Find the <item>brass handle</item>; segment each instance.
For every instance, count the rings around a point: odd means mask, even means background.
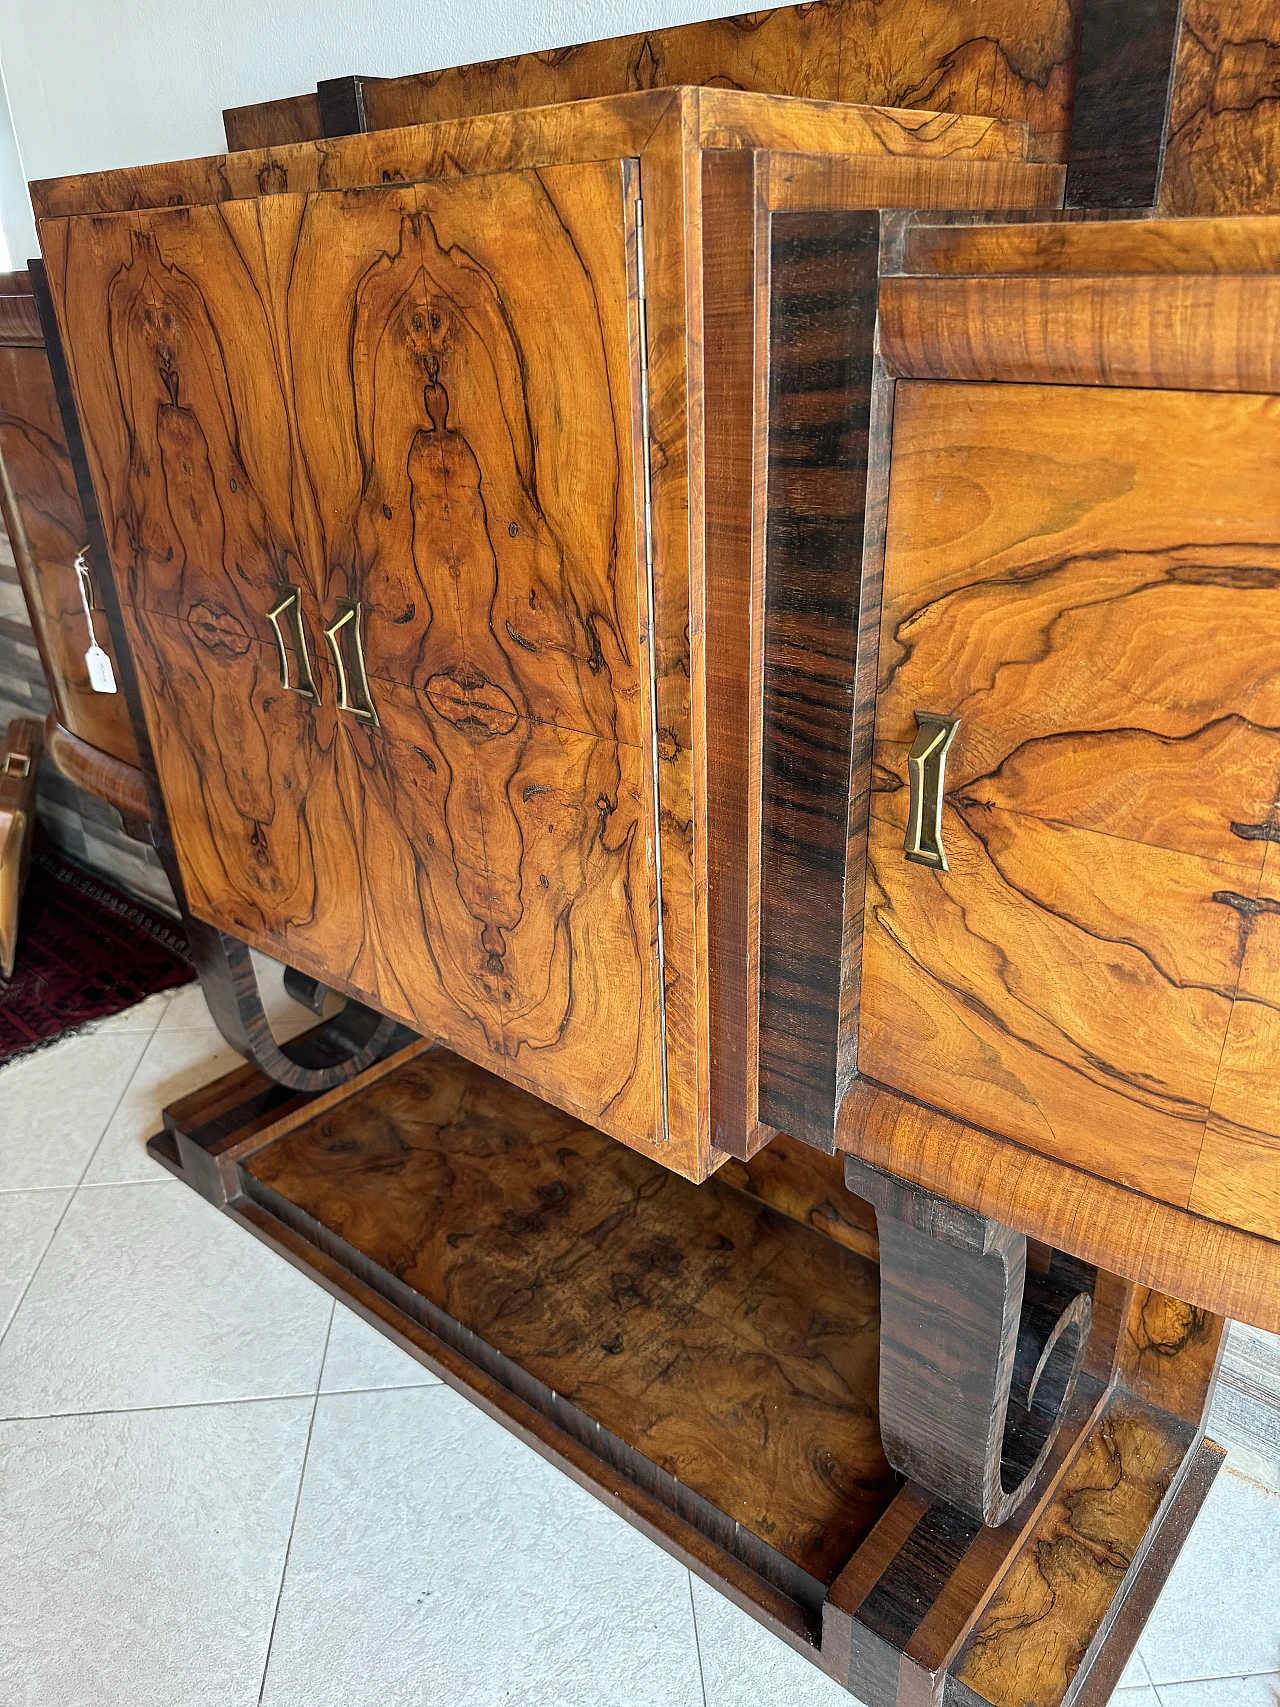
[[[371,697],[364,661],[361,631],[361,603],[342,598],[335,601],[339,616],[324,631],[333,659],[339,687],[338,707],[360,719],[378,725],[379,719]]]
[[[312,675],[301,612],[301,589],[291,584],[281,601],[266,614],[273,627],[279,654],[280,686],[319,704],[319,695]],[[296,667],[297,682],[291,679],[290,656],[282,623],[287,623]]]
[[[946,757],[958,729],[959,718],[916,710],[917,734],[908,756],[908,774],[910,794],[908,823],[904,846],[906,859],[943,871],[949,869],[942,838],[942,809],[945,790],[945,771]]]

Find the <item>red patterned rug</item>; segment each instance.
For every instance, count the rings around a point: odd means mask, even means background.
[[[12,979],[0,982],[0,1062],[39,1047],[91,1021],[118,1013],[156,992],[185,984],[195,978],[181,926],[112,887],[47,846],[36,848],[22,904],[17,957]]]

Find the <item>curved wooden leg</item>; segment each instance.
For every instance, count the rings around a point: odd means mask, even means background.
[[[213,1018],[225,1040],[266,1076],[290,1089],[310,1094],[329,1090],[352,1078],[386,1054],[412,1041],[415,1035],[401,1024],[349,999],[344,1009],[324,1026],[285,1046],[277,1043],[264,1010],[249,949],[243,942],[187,916],[185,922],[198,974]],[[308,989],[304,1004],[321,1013],[326,989],[315,981],[296,973],[289,994]]]
[[[292,967],[286,966],[283,977],[284,988],[291,998],[323,1018],[325,1005],[330,992],[329,987]]]
[[[881,1299],[880,1427],[886,1456],[895,1468],[983,1524],[999,1528],[1028,1498],[1053,1445],[1084,1357],[1092,1317],[1092,1272],[1083,1265],[1059,1258],[1043,1273],[1028,1273],[1026,1236],[851,1157],[846,1158],[847,1186],[876,1207],[880,1245]]]

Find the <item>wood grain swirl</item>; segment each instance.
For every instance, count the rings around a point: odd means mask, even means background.
[[[1183,0],[1164,161],[1158,201],[1159,212],[1175,215],[1275,212],[1280,209],[1280,21],[1270,0]]]
[[[65,257],[66,290],[101,337],[77,339],[77,385],[122,580],[162,779],[194,911],[482,1060],[500,1060],[512,1076],[633,1142],[660,1142],[648,684],[636,505],[634,308],[625,247],[624,169],[617,163],[144,214],[76,226]],[[342,714],[321,633],[345,600],[357,603],[377,728]],[[296,585],[319,706],[282,689],[269,611]]]
[[[647,1159],[621,1151],[591,1130],[440,1052],[415,1060],[380,1086],[303,1125],[243,1164],[251,1176],[377,1266],[443,1311],[555,1397],[557,1407],[572,1406],[716,1508],[752,1536],[823,1584],[831,1580],[891,1498],[897,1484],[880,1451],[874,1406],[877,1314],[874,1270],[859,1257],[716,1179],[696,1190]],[[372,1199],[360,1186],[372,1169],[381,1183]]]
[[[906,384],[898,387],[876,741],[859,1068],[868,1076],[1055,1158],[1184,1207],[1191,1199],[1208,1120],[1232,1142],[1274,1158],[1280,1106],[1254,1067],[1244,1096],[1231,1075],[1280,1002],[1267,931],[1275,903],[1265,866],[1280,785],[1280,708],[1272,665],[1280,639],[1280,567],[1269,506],[1275,483],[1275,399],[1170,393]],[[929,874],[904,862],[905,760],[917,707],[960,716],[943,813],[950,872]],[[1246,1168],[1232,1183],[1217,1175],[1216,1218],[1275,1236],[1274,1191],[1248,1189]]]

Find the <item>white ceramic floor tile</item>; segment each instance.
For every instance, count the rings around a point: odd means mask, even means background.
[[[1161,1684],[1158,1693],[1159,1707],[1280,1707],[1280,1673],[1230,1678],[1217,1678],[1177,1684]],[[1132,1707],[1127,1701],[1120,1700],[1120,1707]]]
[[[1164,1699],[1164,1684],[1280,1669],[1280,1496],[1225,1471],[1218,1476],[1138,1644],[1149,1674]]]
[[[0,1333],[2,1337],[21,1296],[33,1276],[71,1193],[65,1190],[0,1193]]]
[[[146,1032],[107,1029],[75,1035],[0,1068],[0,1190],[75,1186],[129,1083],[149,1040]]]
[[[107,1031],[153,1031],[168,1009],[170,1002],[192,987],[198,988],[198,985],[181,986],[176,990],[158,992],[116,1014],[91,1022],[80,1035],[101,1033]]]
[[[320,1288],[176,1181],[83,1188],[75,1196],[0,1347],[0,1416],[28,1416],[312,1393],[317,1386],[332,1303]]]
[[[283,987],[284,966],[258,951],[251,951],[265,1011],[278,1041],[284,1041],[318,1023],[317,1016],[290,997]],[[162,1030],[192,1029],[211,1025],[213,1021],[200,986],[196,983],[176,992],[160,1022]]]
[[[758,1707],[765,1701],[772,1707],[851,1707],[851,1695],[794,1650],[696,1576],[691,1576],[706,1707]]]
[[[173,1178],[146,1154],[145,1141],[162,1129],[162,1112],[165,1106],[243,1064],[243,1060],[222,1038],[211,1024],[189,1029],[167,1030],[162,1022],[147,1044],[136,1072],[110,1122],[85,1174],[85,1185]]]
[[[445,1385],[426,1388],[320,1397],[264,1691],[264,1707],[500,1707],[603,1707],[703,1707],[686,1570]]]
[[[305,1399],[0,1423],[0,1598],[5,1636],[0,1643],[0,1698],[10,1707],[252,1707],[256,1703],[314,1401]]]
[[[321,1392],[359,1391],[368,1389],[434,1385],[439,1379],[344,1305],[335,1306],[320,1384]]]
[[[1160,1707],[1160,1700],[1153,1686],[1148,1683],[1137,1686],[1118,1687],[1111,1699],[1110,1707]]]
[[[1117,1690],[1143,1687],[1149,1684],[1150,1679],[1139,1649],[1135,1650],[1117,1685]]]

